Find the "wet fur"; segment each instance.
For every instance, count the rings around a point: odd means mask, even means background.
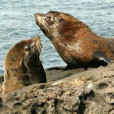
[[[5,58],[5,63],[4,70],[5,68],[4,75],[4,80],[2,88],[2,95],[4,95],[8,93],[10,93],[16,90],[26,86],[30,85],[34,83],[45,83],[46,81],[46,76],[41,62],[39,58],[39,55],[37,59],[35,59],[33,58],[38,56],[34,55],[37,53],[34,53],[34,54],[31,58],[27,65],[25,63],[24,56],[25,50],[24,52],[24,47],[29,44],[30,41],[31,43],[31,40],[24,40],[26,41],[22,41],[18,43],[9,50]]]
[[[44,19],[40,20],[37,19],[39,15],[36,14],[35,19],[36,17],[36,22],[44,33],[51,41],[60,55],[63,59],[68,65],[68,67],[85,67],[83,68],[93,67],[106,66],[112,60],[114,60],[114,39],[106,38],[104,38],[92,32],[90,28],[82,22],[72,16],[71,15],[59,12],[49,12],[46,14],[42,14],[44,18],[45,17],[46,18],[47,15],[49,15],[53,17],[53,23],[49,22],[51,21],[44,20]],[[60,18],[59,21],[56,21],[57,18]],[[42,21],[43,20],[43,24]],[[53,24],[54,22],[54,26]],[[51,27],[52,25],[52,29]]]

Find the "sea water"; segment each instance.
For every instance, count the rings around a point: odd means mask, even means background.
[[[85,23],[96,33],[103,36],[109,37],[113,37],[114,35],[114,0],[0,0],[0,74],[3,74],[4,70],[4,59],[8,50],[16,43],[22,40],[26,39],[31,38],[36,35],[36,34],[40,36],[42,41],[43,45],[42,53],[40,58],[41,58],[44,68],[48,68],[56,66],[62,66],[66,65],[61,58],[50,41],[48,39],[38,27],[35,22],[34,13],[38,12],[41,13],[45,13],[51,10],[52,11],[58,11],[65,12],[71,14]]]

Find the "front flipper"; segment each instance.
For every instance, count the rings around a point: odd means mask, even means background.
[[[92,67],[96,67],[96,68],[100,66],[107,66],[109,64],[110,60],[108,56],[103,52],[99,51],[96,51],[93,56],[93,59],[91,63]]]
[[[108,65],[110,61],[108,60],[106,59],[108,58],[99,57],[99,61],[102,65],[103,66],[107,66]]]

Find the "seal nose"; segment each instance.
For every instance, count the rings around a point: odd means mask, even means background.
[[[34,15],[36,19],[38,19],[44,17],[44,14],[39,13],[35,13]]]
[[[41,42],[39,37],[37,36],[36,36],[31,40],[33,41],[35,45],[37,45]]]
[[[43,18],[44,18],[44,14],[39,13],[35,13],[34,16],[35,16],[36,24],[37,24],[41,23]]]

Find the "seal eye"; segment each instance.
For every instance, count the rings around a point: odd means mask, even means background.
[[[63,18],[59,18],[59,22],[64,22],[65,20]]]
[[[25,51],[29,51],[31,47],[30,45],[26,46],[25,47]]]
[[[45,18],[50,19],[51,19],[51,16],[49,15]]]
[[[31,44],[30,44],[26,46],[25,47],[25,51],[31,51],[29,50],[34,48],[34,43],[33,43]]]
[[[34,44],[33,42],[31,45],[30,43],[30,48],[32,48],[33,50]]]

